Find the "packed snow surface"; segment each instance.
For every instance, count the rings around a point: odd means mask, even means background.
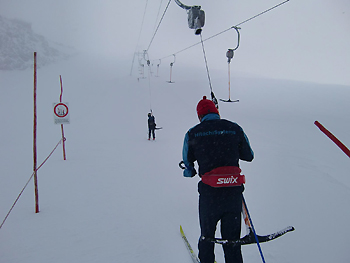
[[[118,60],[95,58],[81,55],[37,70],[37,98],[38,124],[37,134],[39,163],[45,159],[61,138],[60,125],[54,125],[53,104],[59,102],[60,90],[59,75],[63,81],[63,102],[69,102],[70,124],[64,125],[67,160],[63,160],[62,145],[58,148],[38,172],[39,199],[40,213],[35,213],[34,184],[31,180],[0,231],[0,263],[121,262],[192,262],[179,233],[180,223],[196,253],[199,234],[197,183],[200,177],[184,178],[178,164],[182,157],[181,152],[184,135],[188,129],[198,123],[195,108],[202,95],[211,96],[204,68],[187,68],[183,65],[173,70],[173,83],[169,84],[169,67],[161,67],[157,78],[153,67],[152,74],[146,69],[144,79],[134,72],[130,77],[128,64]],[[256,155],[252,163],[241,162],[241,167],[246,177],[246,189],[244,193],[257,233],[265,236],[292,224],[296,230],[270,242],[261,245],[266,261],[270,263],[309,262],[349,262],[348,241],[350,214],[348,207],[350,200],[349,158],[313,124],[316,119],[349,147],[350,118],[349,113],[350,87],[293,81],[256,78],[235,74],[231,82],[231,99],[240,99],[238,103],[219,103],[221,117],[236,122],[242,126]],[[2,166],[0,190],[0,219],[3,220],[33,171],[33,68],[21,71],[0,71],[2,126],[0,133],[0,155]],[[227,71],[212,71],[213,88],[217,98],[228,99]],[[147,141],[147,114],[151,108],[155,116],[157,125],[164,128],[156,131],[156,141]],[[256,244],[242,247],[244,262],[257,262],[261,260]],[[222,248],[216,245],[216,258],[219,263],[224,262]]]

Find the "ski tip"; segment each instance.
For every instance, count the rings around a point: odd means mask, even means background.
[[[180,232],[182,235],[183,237],[184,233],[182,226],[180,224]]]

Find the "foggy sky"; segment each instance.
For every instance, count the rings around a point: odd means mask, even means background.
[[[231,66],[232,71],[272,78],[289,79],[325,83],[350,85],[350,53],[347,49],[350,45],[350,4],[348,0],[290,0],[289,2],[242,25],[240,47],[235,53]],[[74,47],[84,52],[96,55],[122,59],[128,62],[130,67],[134,52],[147,49],[156,27],[169,0],[139,0],[135,1],[103,0],[99,1],[87,0],[29,0],[0,0],[0,14],[7,18],[16,18],[31,23],[34,31],[50,40]],[[154,60],[162,59],[163,66],[173,60],[172,54],[176,53],[177,67],[182,65],[204,67],[203,52],[200,44],[182,52],[177,52],[201,40],[187,25],[187,13],[172,1],[148,51],[149,59]],[[201,5],[206,15],[206,22],[201,36],[206,39],[282,2],[282,0],[220,0],[216,1],[204,0],[182,0],[185,5]],[[227,71],[226,50],[236,46],[237,37],[234,30],[230,30],[204,43],[209,69]],[[145,19],[141,29],[142,18],[145,10]]]

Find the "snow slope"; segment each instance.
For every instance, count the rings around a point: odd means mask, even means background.
[[[52,41],[48,41],[44,36],[37,34],[33,31],[30,23],[17,19],[10,19],[0,16],[0,70],[21,70],[31,68],[33,64],[33,53],[34,51],[38,52],[38,61],[37,68],[65,59],[68,59],[68,57],[76,52],[73,48],[63,46],[62,44],[56,43],[52,43]]]
[[[38,172],[40,213],[34,214],[34,187],[31,181],[0,231],[0,262],[7,263],[150,262],[192,262],[178,232],[180,223],[195,251],[199,233],[197,205],[198,200],[197,187],[198,178],[184,178],[178,166],[185,132],[197,123],[195,107],[203,95],[210,95],[204,68],[188,68],[180,62],[173,69],[173,84],[168,84],[168,67],[161,67],[158,78],[154,77],[137,80],[136,76],[130,77],[128,64],[118,61],[79,56],[38,70],[38,161],[43,161],[61,138],[60,126],[54,124],[52,103],[59,101],[60,90],[59,75],[62,75],[64,89],[63,100],[69,102],[71,123],[65,126],[67,160],[63,161],[61,145]],[[348,243],[350,212],[348,208],[350,197],[349,158],[312,123],[317,120],[335,134],[345,145],[350,146],[349,132],[350,128],[349,105],[350,87],[283,80],[261,79],[233,74],[231,99],[240,99],[239,103],[220,103],[221,116],[239,123],[248,135],[256,158],[252,163],[240,163],[247,180],[245,196],[257,233],[261,235],[272,233],[292,224],[296,230],[274,241],[261,245],[267,263],[309,262],[349,262]],[[0,72],[2,125],[0,132],[1,183],[0,188],[0,221],[4,218],[32,173],[33,71],[29,70]],[[227,99],[227,71],[212,72],[213,88],[217,97]],[[156,141],[147,141],[147,114],[151,107],[158,123],[163,129],[156,132]],[[256,245],[243,246],[244,262],[261,262]],[[224,262],[221,248],[216,246],[217,263]]]

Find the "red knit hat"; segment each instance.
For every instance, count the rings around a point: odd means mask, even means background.
[[[209,113],[214,113],[219,114],[218,110],[213,102],[213,101],[207,99],[206,96],[203,96],[203,99],[199,101],[199,102],[197,105],[197,112],[198,116],[203,116]]]

